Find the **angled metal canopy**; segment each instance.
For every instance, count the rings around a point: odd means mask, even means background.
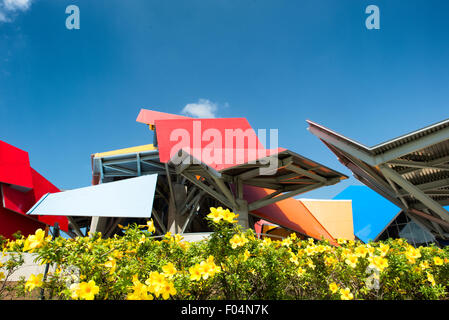
[[[356,178],[398,206],[414,221],[437,237],[443,239],[449,239],[449,212],[443,207],[449,204],[449,119],[438,123],[374,146],[369,147],[347,138],[329,129],[311,121],[306,121],[310,124],[308,130],[322,140],[325,145],[337,156],[341,163],[350,169]]]
[[[267,170],[268,158],[264,157],[254,161],[229,167],[218,171],[201,162],[183,150],[180,163],[178,158],[177,164],[169,163],[175,167],[177,174],[184,177],[206,193],[244,217],[241,222],[244,227],[248,222],[248,213],[257,217],[257,210],[275,203],[321,187],[334,184],[348,177],[293,152],[285,149],[277,154],[270,154],[271,159],[276,158],[276,166]],[[254,199],[250,203],[246,202],[248,198],[244,193],[243,185],[261,188],[272,191],[266,193],[263,197]]]

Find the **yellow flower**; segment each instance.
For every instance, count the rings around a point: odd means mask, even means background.
[[[232,212],[228,209],[227,209],[222,212],[222,216],[223,220],[224,220],[230,223],[235,223],[238,221],[236,220],[235,220],[239,215]]]
[[[105,267],[110,268],[110,274],[113,274],[115,272],[116,268],[116,260],[114,258],[110,257],[109,256],[109,261],[107,261],[104,265]]]
[[[23,250],[32,252],[34,249],[39,248],[42,246],[45,240],[45,233],[46,232],[41,229],[37,229],[34,235],[29,235],[25,241],[24,248]]]
[[[77,295],[79,298],[87,300],[93,300],[95,296],[95,295],[99,293],[99,288],[95,283],[95,281],[91,280],[88,282],[81,282],[79,285]]]
[[[369,257],[368,260],[370,263],[369,267],[374,267],[378,269],[381,272],[386,268],[388,267],[388,261],[387,259],[382,257],[383,256],[372,256],[374,257]]]
[[[337,241],[338,244],[343,245],[341,244],[346,244],[347,241],[344,239],[338,238]]]
[[[244,253],[244,257],[243,260],[246,261],[248,260],[251,255],[249,251],[246,249]]]
[[[297,239],[297,236],[295,232],[293,232],[289,235],[290,237],[293,241]]]
[[[230,242],[232,248],[235,249],[238,247],[245,245],[248,241],[245,237],[244,235],[235,234],[230,240],[229,242]]]
[[[148,222],[147,220],[147,231],[150,233],[154,233],[156,231],[153,220],[151,218]]]
[[[306,274],[306,270],[300,267],[297,269],[297,272],[298,276],[302,276],[305,272]]]
[[[177,270],[173,264],[171,262],[166,265],[162,267],[163,273],[165,277],[171,278],[176,274]]]
[[[412,267],[412,271],[415,273],[420,273],[421,271],[420,267],[419,267],[415,265],[415,266]]]
[[[346,261],[345,259],[345,263],[352,267],[353,268],[355,268],[357,264],[358,260],[358,257],[355,255],[348,255]]]
[[[421,254],[419,249],[415,249],[414,247],[410,246],[407,250],[405,254],[407,259],[408,259],[409,263],[414,264],[416,260],[417,259],[421,257]]]
[[[160,272],[150,272],[149,278],[144,283],[148,286],[148,290],[152,293],[154,293],[158,298],[161,293],[161,291],[166,281],[164,275],[159,273]]]
[[[307,246],[304,250],[304,251],[308,256],[312,255],[316,253],[316,249],[315,246]]]
[[[207,262],[210,266],[211,267],[210,272],[210,276],[214,276],[216,272],[217,273],[221,271],[221,270],[220,266],[216,265],[214,261],[214,257],[213,256],[209,256],[207,260],[206,260]]]
[[[390,248],[389,245],[385,245],[381,243],[378,249],[379,249],[380,253],[381,251],[381,256],[385,256],[388,252]]]
[[[222,207],[215,208],[211,207],[210,209],[210,213],[206,216],[210,219],[215,223],[219,223],[223,218],[223,211],[224,211]]]
[[[199,266],[200,270],[202,274],[202,278],[205,280],[210,277],[212,277],[218,272],[222,269],[219,267],[214,263],[213,256],[209,256],[209,257],[206,261],[202,261]]]
[[[43,283],[42,281],[43,275],[43,274],[36,275],[32,274],[31,274],[29,278],[25,284],[25,289],[29,291],[31,291],[35,289],[37,287],[41,287]]]
[[[430,266],[428,262],[429,261],[424,261],[420,263],[419,266],[420,269],[423,270],[430,268]]]
[[[183,238],[184,237],[179,234],[175,234],[175,236],[173,238],[175,243],[179,244],[182,240]]]
[[[291,256],[289,260],[295,264],[295,265],[299,265],[298,257],[297,257],[292,251]]]
[[[313,262],[309,257],[307,260],[307,266],[311,268],[313,270],[314,270],[316,266],[315,266]]]
[[[202,271],[199,265],[197,263],[196,265],[189,268],[190,278],[190,280],[197,281],[201,280],[202,276]]]
[[[212,265],[205,261],[202,261],[200,264],[200,269],[202,276],[203,279],[205,280],[209,278],[209,276],[213,275],[214,273],[214,269]]]
[[[346,289],[340,289],[340,296],[341,300],[352,300],[353,298],[353,294],[351,293],[349,288],[344,288]]]
[[[142,234],[142,235],[139,240],[139,244],[144,243],[146,241],[146,237],[145,234]]]
[[[427,280],[432,284],[430,285],[435,286],[436,283],[435,282],[433,275],[429,273],[427,273]]]
[[[209,278],[210,277],[212,277],[217,273],[221,271],[221,268],[214,263],[214,258],[213,256],[209,256],[207,260],[203,261],[199,264],[197,264],[189,268],[190,278],[190,280],[197,281],[201,280],[201,278],[205,280]]]
[[[174,296],[177,292],[174,286],[173,282],[169,281],[165,281],[163,285],[162,286],[160,291],[164,300],[165,300],[169,299],[170,295]]]
[[[5,274],[2,272],[0,272],[0,281],[1,281],[5,278]]]
[[[179,245],[183,250],[187,250],[190,246],[190,243],[186,241],[181,241],[180,243],[179,241]]]
[[[115,250],[112,252],[112,256],[117,259],[121,259],[123,257],[123,253],[121,251]]]
[[[366,247],[368,251],[368,255],[371,256],[373,256],[375,251],[375,248],[369,245],[366,246]]]
[[[433,260],[434,264],[438,266],[443,265],[444,261],[440,257],[436,256],[432,258],[434,259]]]
[[[315,247],[315,253],[322,253],[326,251],[328,251],[327,247],[322,245],[319,245]]]
[[[271,238],[265,237],[267,238],[264,238],[261,244],[263,246],[267,246],[271,245],[272,241]]]
[[[334,282],[332,282],[329,286],[330,291],[334,294],[337,293],[338,289],[339,291],[339,286]]]
[[[133,292],[129,294],[128,293],[127,299],[130,300],[152,300],[155,298],[150,294],[148,294],[148,287],[140,282],[137,278],[136,274],[133,278],[133,288],[132,286]]]
[[[338,264],[338,260],[331,256],[326,256],[324,259],[325,264],[327,267],[334,266],[337,262]]]
[[[287,247],[291,245],[292,244],[292,240],[290,238],[286,238],[282,240],[282,246],[287,246]]]

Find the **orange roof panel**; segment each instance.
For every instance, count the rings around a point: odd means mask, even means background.
[[[354,240],[354,233],[352,211],[352,204],[351,200],[329,200],[301,199],[299,200],[311,213],[329,232],[336,239]]]
[[[292,198],[289,198],[266,206],[256,210],[252,211],[253,214],[265,220],[269,221],[278,225],[305,235],[319,240],[323,239],[328,240],[333,244],[336,244],[336,240],[329,232],[307,208],[306,206],[296,199]],[[244,197],[249,203],[262,198],[273,192],[272,190],[245,185],[244,186]]]

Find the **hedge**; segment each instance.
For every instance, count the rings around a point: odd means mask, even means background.
[[[151,220],[145,225],[129,225],[123,228],[123,235],[105,239],[98,233],[72,239],[46,237],[44,230],[39,230],[33,235],[12,240],[3,240],[1,244],[3,254],[16,252],[15,258],[0,266],[0,297],[13,292],[19,299],[37,295],[35,290],[43,290],[46,299],[99,299],[130,300],[177,299],[187,300],[218,299],[311,299],[342,300],[363,299],[371,300],[386,299],[448,299],[447,288],[449,277],[449,250],[431,246],[415,248],[402,239],[391,239],[381,242],[362,243],[358,241],[338,240],[338,246],[334,246],[323,240],[300,240],[294,233],[282,240],[258,239],[252,230],[243,231],[236,223],[236,214],[221,208],[212,208],[207,218],[214,231],[208,239],[193,243],[185,242],[181,235],[167,233],[161,239],[154,236],[155,228]],[[24,262],[20,255],[26,251],[36,255],[36,262],[55,266],[44,278],[42,274],[30,276],[11,287],[6,279]]]

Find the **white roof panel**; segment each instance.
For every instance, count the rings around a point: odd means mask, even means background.
[[[113,217],[134,217],[147,218],[151,216],[154,196],[157,180],[157,174],[153,174],[127,179],[56,193],[46,194],[26,213],[32,215],[51,215],[74,216],[90,216]]]

